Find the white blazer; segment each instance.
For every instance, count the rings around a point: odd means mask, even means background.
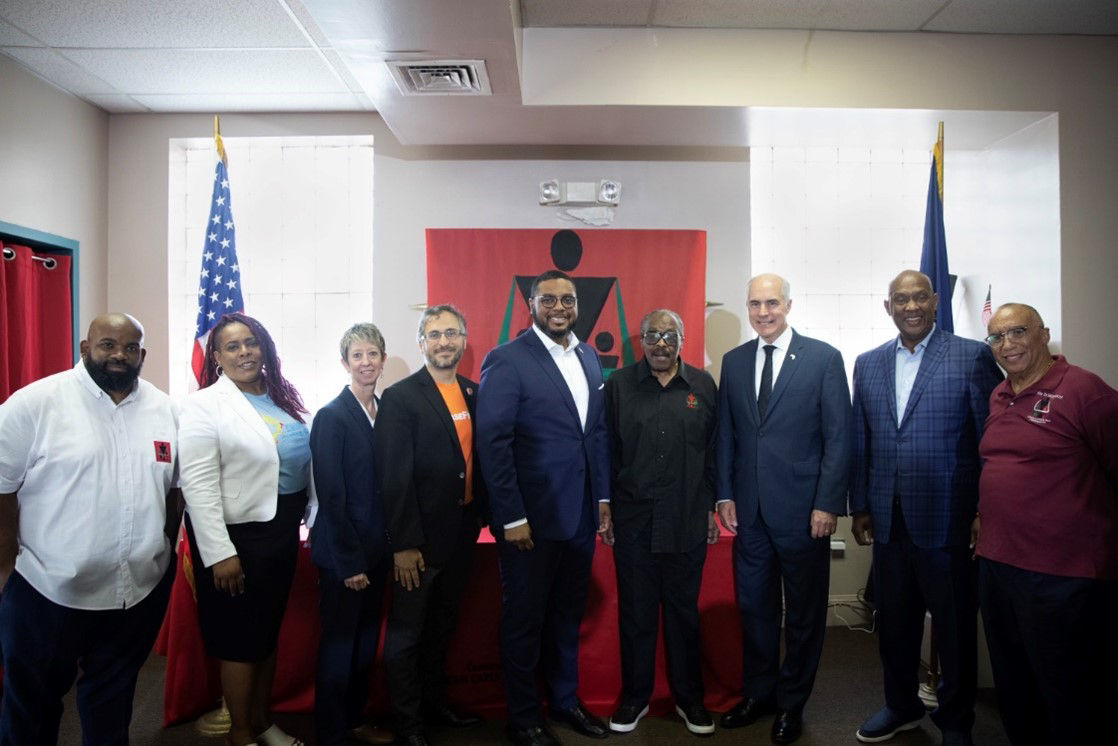
[[[179,455],[180,483],[195,534],[202,564],[207,567],[237,554],[225,525],[270,520],[276,515],[279,473],[279,457],[275,440],[260,415],[234,383],[222,375],[214,384],[187,397],[182,408],[179,433]]]

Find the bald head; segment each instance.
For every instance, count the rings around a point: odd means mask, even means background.
[[[87,341],[93,343],[105,333],[112,331],[133,331],[138,334],[138,339],[142,343],[144,332],[143,325],[134,317],[124,312],[112,312],[95,317],[90,324],[87,335]]]
[[[130,315],[123,313],[109,313],[95,318],[90,324],[87,337],[80,345],[81,355],[89,375],[100,388],[111,396],[117,404],[134,389],[146,353],[142,346],[144,331],[139,321]]]
[[[1021,303],[1007,303],[998,307],[991,318],[991,322],[1000,315],[1012,315],[1020,320],[1025,321],[1029,326],[1044,327],[1044,323],[1042,318],[1038,311],[1033,307],[1029,305]]]
[[[904,270],[897,275],[889,284],[888,294],[891,297],[897,287],[902,284],[917,287],[924,287],[930,295],[933,291],[931,279],[926,275],[921,272],[914,270]]]

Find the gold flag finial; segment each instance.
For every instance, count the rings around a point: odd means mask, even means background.
[[[941,203],[943,202],[944,196],[944,124],[941,120],[938,124],[938,137],[933,154],[936,167],[937,181],[937,187]]]
[[[227,157],[220,131],[220,122],[219,115],[214,114],[214,140],[219,157],[223,163],[227,164]]]

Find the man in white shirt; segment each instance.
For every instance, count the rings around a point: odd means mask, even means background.
[[[520,746],[547,746],[558,742],[542,722],[535,682],[536,667],[540,663],[549,689],[549,716],[590,738],[605,738],[609,731],[577,698],[579,628],[585,603],[597,532],[612,543],[609,497],[609,442],[606,428],[602,371],[595,351],[575,337],[572,328],[579,314],[575,286],[567,275],[554,269],[535,278],[529,296],[534,325],[514,340],[492,350],[483,362],[477,408],[477,449],[490,500],[493,533],[497,539],[503,595],[500,638],[509,712],[509,738]]]
[[[137,675],[151,649],[165,611],[173,577],[173,540],[181,515],[181,496],[176,485],[177,414],[168,396],[138,377],[145,354],[142,325],[130,315],[115,313],[95,318],[80,346],[82,360],[72,369],[43,378],[14,393],[0,408],[0,581],[5,582],[0,600],[0,643],[3,665],[3,698],[0,707],[0,744],[56,744],[64,694],[72,687],[80,665],[76,699],[85,743],[126,744]]]

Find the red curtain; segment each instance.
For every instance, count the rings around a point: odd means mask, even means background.
[[[12,392],[35,380],[70,367],[73,363],[72,303],[70,278],[71,258],[68,254],[50,254],[34,251],[26,246],[2,243],[3,257],[0,261],[0,402],[5,401]]]
[[[573,277],[579,299],[579,321],[575,331],[579,339],[597,348],[605,372],[633,363],[642,354],[638,336],[640,319],[651,310],[668,307],[679,313],[686,327],[682,355],[687,364],[704,367],[704,339],[706,264],[706,232],[697,230],[553,229],[427,229],[426,234],[427,256],[427,303],[453,303],[466,315],[470,341],[458,371],[477,381],[484,355],[496,345],[512,338],[532,323],[526,301],[532,277],[551,269],[561,269]]]

